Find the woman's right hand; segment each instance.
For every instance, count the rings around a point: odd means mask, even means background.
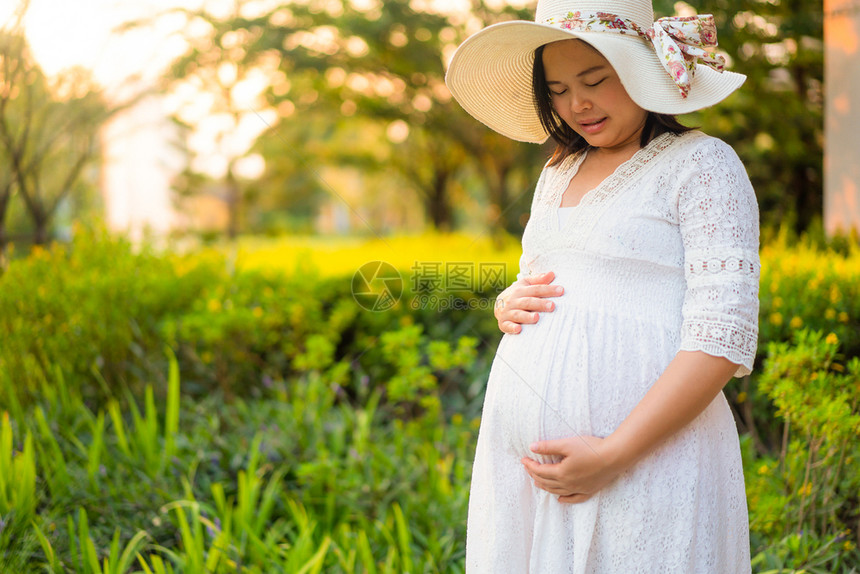
[[[523,324],[535,324],[539,318],[539,312],[550,312],[554,310],[556,304],[546,298],[559,296],[563,294],[564,290],[562,286],[549,284],[555,279],[554,272],[548,272],[540,275],[524,277],[514,283],[506,289],[497,297],[494,309],[494,315],[497,319],[500,330],[508,334],[517,334],[521,332]]]

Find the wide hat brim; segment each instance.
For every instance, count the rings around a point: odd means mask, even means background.
[[[703,65],[697,65],[689,93],[686,99],[659,60],[651,42],[638,36],[592,31],[573,31],[527,21],[513,21],[492,25],[476,33],[461,44],[451,60],[446,76],[446,83],[454,98],[471,115],[495,131],[517,141],[543,143],[549,137],[541,124],[535,107],[532,84],[534,52],[540,46],[556,41],[574,38],[585,41],[601,53],[615,70],[631,99],[643,109],[657,113],[677,115],[698,110],[720,102],[741,86],[746,79],[744,75],[726,71],[720,72]]]

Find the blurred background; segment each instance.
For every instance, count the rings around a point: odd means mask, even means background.
[[[112,230],[165,237],[232,238],[242,235],[322,234],[381,235],[424,229],[520,234],[527,218],[532,185],[551,148],[507,141],[470,118],[455,104],[444,84],[445,67],[458,43],[481,27],[508,19],[532,19],[534,2],[488,2],[461,0],[355,1],[199,0],[83,0],[73,3],[44,0],[8,0],[0,10],[3,68],[0,162],[0,247],[13,240],[34,241],[68,237],[71,221],[102,218]],[[734,70],[748,75],[746,84],[722,106],[681,118],[734,145],[746,165],[759,197],[765,226],[783,225],[794,231],[848,231],[860,218],[856,185],[856,136],[844,127],[859,124],[850,89],[857,89],[856,27],[831,25],[838,91],[824,90],[824,13],[820,2],[728,0],[690,3],[657,0],[656,15],[714,12],[718,24],[720,47]],[[824,110],[832,100],[833,160],[824,162]],[[834,175],[829,203],[825,204],[825,164]],[[835,17],[850,21],[850,12],[836,8]]]

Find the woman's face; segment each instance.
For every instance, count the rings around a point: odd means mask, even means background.
[[[610,151],[634,146],[638,148],[641,135],[647,116],[647,111],[638,106],[628,95],[615,71],[604,57],[596,50],[583,41],[572,39],[550,43],[544,47],[542,58],[546,81],[551,93],[553,107],[563,121],[586,140],[589,145]]]

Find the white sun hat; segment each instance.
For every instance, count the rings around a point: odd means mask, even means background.
[[[745,75],[723,71],[724,59],[707,51],[716,45],[716,29],[711,15],[654,19],[651,0],[538,0],[535,21],[512,21],[492,25],[471,36],[460,45],[450,62],[445,81],[453,96],[468,113],[498,133],[518,141],[543,143],[549,136],[540,122],[534,99],[532,83],[534,52],[538,47],[556,41],[574,38],[585,41],[601,53],[613,67],[632,100],[645,110],[663,114],[683,114],[707,107],[723,100],[745,82]]]

